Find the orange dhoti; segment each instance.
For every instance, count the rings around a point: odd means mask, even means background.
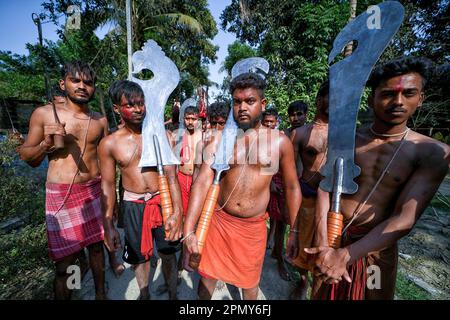
[[[313,247],[314,227],[314,221],[316,197],[303,197],[302,200],[301,207],[299,211],[299,230],[298,236],[299,252],[297,257],[292,261],[294,265],[302,269],[309,270],[308,261],[309,256],[304,250],[305,248],[309,248]]]
[[[206,239],[199,267],[199,274],[204,277],[220,280],[240,288],[247,289],[256,287],[259,283],[265,254],[267,235],[266,221],[268,217],[267,213],[256,217],[248,218],[241,218],[232,216],[221,210],[214,212]]]

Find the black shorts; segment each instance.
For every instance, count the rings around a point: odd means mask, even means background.
[[[122,201],[121,209],[123,217],[125,237],[125,244],[122,259],[129,264],[140,264],[149,261],[141,253],[141,244],[142,232],[143,214],[145,205],[144,204],[127,201]],[[152,229],[153,241],[159,253],[167,255],[175,253],[181,249],[181,245],[180,241],[170,242],[165,240],[164,226],[161,226],[156,228]]]

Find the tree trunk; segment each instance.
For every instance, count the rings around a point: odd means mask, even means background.
[[[357,0],[350,0],[349,5],[350,3],[350,15],[349,22],[353,20],[356,16]],[[352,54],[353,50],[353,41],[346,46],[344,52],[344,56],[346,57]]]

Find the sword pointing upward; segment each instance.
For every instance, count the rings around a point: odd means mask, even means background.
[[[356,121],[361,97],[367,80],[374,65],[399,28],[403,20],[404,12],[403,6],[398,1],[386,1],[370,8],[347,24],[343,30],[337,36],[333,44],[333,48],[329,55],[330,64],[342,50],[349,41],[357,40],[357,47],[351,55],[334,64],[330,68],[330,83],[328,148],[327,161],[321,172],[325,178],[320,184],[320,188],[325,191],[333,192],[333,211],[329,213],[328,226],[329,233],[328,237],[329,245],[337,248],[340,244],[340,238],[342,233],[343,219],[339,209],[340,194],[354,194],[358,189],[358,185],[352,180],[360,174],[360,169],[354,162]],[[376,21],[378,16],[379,24],[370,22]]]
[[[207,195],[197,227],[196,231],[196,235],[198,242],[198,249],[199,255],[195,257],[191,257],[190,266],[196,268],[201,258],[201,254],[204,247],[209,227],[213,213],[215,209],[220,191],[220,179],[222,172],[230,169],[229,162],[233,154],[237,133],[238,127],[234,119],[233,112],[233,108],[231,108],[225,125],[217,151],[215,155],[214,161],[211,167],[215,172],[213,182],[208,191]],[[239,61],[233,66],[231,74],[233,79],[242,74],[250,72],[256,73],[264,79],[269,70],[269,64],[265,59],[257,57],[245,59]]]

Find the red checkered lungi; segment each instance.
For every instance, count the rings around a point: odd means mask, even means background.
[[[49,254],[52,260],[57,261],[79,251],[89,245],[103,240],[104,236],[101,204],[101,179],[99,177],[83,183],[74,183],[64,204],[62,204],[71,184],[46,183],[46,219],[48,242]]]

